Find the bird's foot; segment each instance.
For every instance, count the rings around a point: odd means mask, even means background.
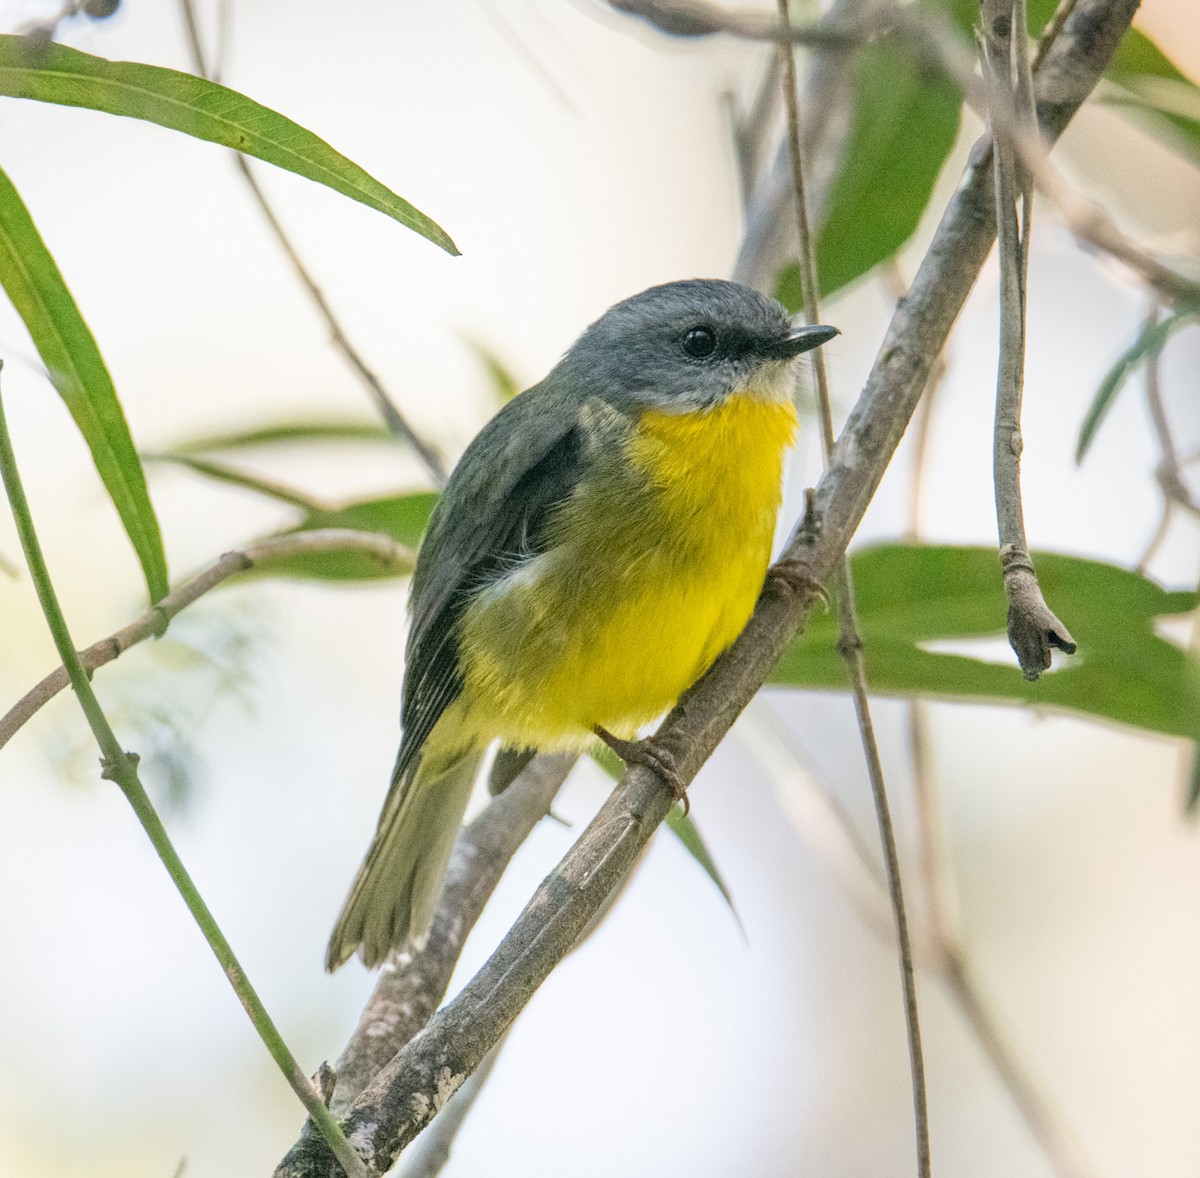
[[[764,583],[764,592],[779,591],[802,593],[808,597],[820,599],[827,610],[830,604],[829,594],[822,583],[814,576],[807,562],[799,559],[783,557],[768,568]]]
[[[671,788],[676,799],[682,803],[685,817],[690,809],[687,791],[688,787],[678,768],[679,755],[670,737],[657,734],[637,741],[620,738],[597,724],[593,731],[599,739],[629,766],[644,765],[659,775]]]

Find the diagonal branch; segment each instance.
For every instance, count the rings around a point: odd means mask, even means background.
[[[183,583],[124,628],[78,652],[81,664],[89,675],[96,669],[116,659],[131,647],[151,637],[159,637],[182,610],[230,578],[269,560],[300,553],[355,551],[376,558],[382,567],[400,575],[412,572],[414,553],[382,533],[337,529],[317,529],[271,537],[224,554],[216,563]],[[61,665],[28,691],[0,720],[0,748],[51,699],[70,684],[66,668]]]
[[[572,945],[635,859],[675,800],[671,786],[643,765],[631,769],[568,854],[541,886],[487,963],[373,1081],[342,1120],[351,1142],[378,1170],[385,1171],[472,1072]],[[904,302],[898,307],[874,367],[785,555],[820,581],[831,578],[879,484],[956,317],[993,243],[995,230],[989,145],[978,145]],[[677,766],[681,782],[689,783],[769,673],[816,599],[815,590],[776,588],[764,594],[746,630],[669,717],[664,729],[681,753]],[[1090,92],[1136,12],[1137,0],[1080,0],[1038,74],[1039,114],[1042,132],[1055,139]],[[277,1178],[333,1178],[333,1160],[319,1142],[303,1141],[292,1149],[276,1171]]]

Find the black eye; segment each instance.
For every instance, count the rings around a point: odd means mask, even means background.
[[[717,347],[717,337],[713,330],[705,326],[695,326],[687,331],[682,342],[682,348],[688,356],[698,359],[709,357],[714,353]]]

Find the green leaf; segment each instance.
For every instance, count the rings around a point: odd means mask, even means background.
[[[962,99],[959,91],[939,74],[922,69],[908,52],[885,38],[858,54],[857,79],[850,125],[840,164],[828,191],[824,216],[815,247],[821,297],[825,299],[895,254],[913,234],[930,199],[937,177],[957,137]],[[798,311],[803,303],[798,267],[792,264],[781,273],[776,294],[792,311]]]
[[[176,452],[146,456],[151,459],[185,467],[201,475],[301,509],[303,515],[299,523],[274,535],[335,528],[381,533],[415,550],[418,546],[438,498],[436,491],[383,496],[336,505],[324,504],[295,489],[219,463]],[[243,577],[273,576],[323,581],[362,581],[392,578],[404,574],[384,565],[368,554],[349,550],[341,552],[310,552],[276,556],[257,565]]]
[[[996,555],[993,549],[892,544],[859,551],[852,560],[870,689],[877,694],[1045,707],[1164,734],[1200,740],[1200,677],[1195,659],[1156,633],[1155,619],[1195,609],[1196,592],[1170,592],[1134,572],[1098,562],[1052,554],[1036,554],[1035,563],[1046,599],[1069,624],[1080,650],[1034,684],[1026,681],[1015,664],[998,665],[960,654],[941,653],[928,648],[931,643],[1004,636],[1007,612]],[[836,622],[832,614],[812,617],[808,631],[787,648],[772,678],[773,683],[844,691],[847,684],[843,661],[836,649]]]
[[[1200,319],[1200,310],[1185,307],[1171,313],[1167,318],[1144,327],[1133,344],[1119,357],[1100,384],[1082,423],[1076,449],[1076,463],[1082,461],[1091,445],[1101,424],[1133,369],[1139,364],[1160,354],[1171,334],[1182,327]]]
[[[1200,163],[1200,88],[1174,65],[1150,39],[1136,30],[1130,30],[1122,40],[1104,76],[1124,93],[1105,95],[1107,101],[1126,106],[1145,120],[1152,131],[1166,130],[1167,134],[1158,137],[1168,144],[1176,143],[1195,162]]]
[[[384,426],[364,421],[332,420],[297,420],[270,424],[248,429],[202,436],[176,445],[166,456],[184,456],[207,452],[315,442],[342,441],[358,441],[396,443],[396,436]]]
[[[1200,743],[1194,743],[1190,751],[1190,760],[1185,788],[1184,810],[1186,814],[1194,818],[1200,810]]]
[[[322,507],[310,512],[290,533],[332,528],[341,528],[382,533],[416,551],[438,497],[437,492],[422,492],[353,502],[337,507]],[[266,575],[322,581],[363,581],[395,578],[398,574],[396,569],[383,566],[367,553],[345,552],[300,553],[273,559],[260,570]]]
[[[99,348],[17,191],[6,174],[0,171],[0,281],[25,325],[57,391],[61,395],[92,454],[93,460],[139,559],[152,602],[168,592],[167,566],[158,522],[148,494],[143,470],[119,401]]]
[[[1169,59],[1146,35],[1135,29],[1126,31],[1103,76],[1112,85],[1098,95],[1103,102],[1128,108],[1154,131],[1166,130],[1168,134],[1159,137],[1167,144],[1178,143],[1186,154],[1200,163],[1200,88]],[[1039,36],[1056,9],[1056,0],[1028,0],[1028,13],[1031,36]]]
[[[177,452],[145,454],[146,461],[178,465],[210,479],[236,486],[302,509],[308,512],[320,510],[320,505],[311,497],[284,485],[229,466]]]
[[[665,824],[706,874],[721,894],[745,937],[745,930],[731,894],[708,848],[694,822],[681,806],[675,806],[667,814]]]
[[[691,857],[695,860],[722,895],[744,936],[745,931],[729,890],[708,848],[695,824],[681,806],[674,806],[669,812],[664,823],[680,842]],[[595,763],[615,781],[620,779],[626,767],[617,755],[605,745],[597,745],[588,751]]]
[[[516,378],[512,372],[493,350],[478,341],[468,340],[467,343],[483,366],[499,403],[504,404],[520,393],[524,387]]]
[[[329,187],[400,222],[453,255],[459,253],[450,237],[432,220],[315,135],[281,115],[228,88],[187,73],[139,63],[109,61],[52,42],[33,53],[24,37],[0,34],[0,94],[133,117],[237,150]]]

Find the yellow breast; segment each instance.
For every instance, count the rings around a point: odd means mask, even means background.
[[[554,520],[551,548],[481,594],[464,615],[460,646],[465,682],[464,703],[479,734],[533,747],[567,747],[585,744],[597,723],[624,736],[666,711],[741,631],[753,609],[767,567],[781,491],[781,462],[797,428],[793,406],[742,392],[715,409],[687,414],[644,413],[626,441],[624,461],[600,464]]]

